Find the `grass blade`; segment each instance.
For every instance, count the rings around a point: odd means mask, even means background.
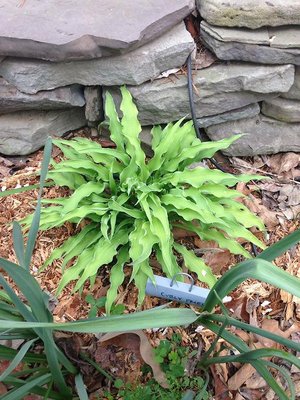
[[[290,392],[290,400],[295,400],[296,396],[295,387],[293,382],[291,378],[290,372],[284,367],[279,366],[272,362],[265,360],[263,360],[264,364],[265,364],[271,368],[275,369],[280,372],[286,381],[288,385]]]
[[[204,312],[205,311],[211,312],[214,307],[218,304],[218,298],[215,293],[215,291],[220,298],[223,298],[231,291],[241,284],[245,280],[250,278],[259,280],[270,284],[288,292],[300,298],[300,280],[275,266],[269,262],[260,258],[245,261],[239,264],[228,271],[219,279],[210,292],[203,307]]]
[[[11,373],[19,364],[21,362],[31,346],[37,339],[35,338],[25,343],[18,352],[10,364],[0,376],[0,382],[2,382],[7,376],[11,374]]]
[[[18,352],[17,350],[8,347],[0,344],[0,360],[13,360],[16,356]],[[28,353],[23,357],[24,362],[31,363],[46,363],[46,358],[44,354],[40,354],[30,353],[26,352]]]
[[[40,186],[37,204],[28,236],[27,246],[25,253],[25,267],[29,270],[30,263],[39,227],[41,206],[41,198],[44,185],[50,161],[52,149],[52,143],[51,138],[48,138],[44,148],[44,155],[42,163],[40,178]]]
[[[41,386],[45,384],[51,380],[51,374],[49,373],[44,375],[43,375],[36,378],[30,381],[29,381],[20,387],[12,390],[5,394],[1,396],[0,395],[0,400],[20,400],[24,399],[24,397],[30,393],[31,393],[31,390],[37,386]],[[71,399],[71,397],[68,398]]]
[[[82,375],[81,374],[77,374],[75,377],[75,382],[76,390],[80,400],[89,400],[88,393],[87,395],[86,387],[83,381]]]
[[[25,268],[25,257],[24,242],[24,238],[22,232],[21,226],[18,222],[14,221],[13,224],[13,245],[16,256],[20,265],[24,268]]]
[[[269,385],[278,396],[280,400],[290,400],[284,391],[278,384],[270,372],[265,365],[265,360],[250,360],[250,363],[265,380],[267,381]],[[252,350],[247,346],[247,344],[233,334],[225,330],[219,335],[224,339],[224,340],[232,345],[242,354]],[[221,327],[213,323],[206,321],[204,325],[214,333],[219,334]]]
[[[296,366],[300,369],[300,360],[295,356],[285,351],[272,348],[262,348],[248,351],[242,354],[225,356],[220,356],[209,358],[204,361],[203,365],[208,366],[212,364],[241,362],[244,363],[250,363],[250,361],[257,360],[263,358],[271,358],[276,357],[281,358]]]
[[[282,345],[297,351],[300,352],[300,344],[294,341],[285,338],[281,336],[246,323],[242,322],[231,317],[224,317],[223,315],[215,314],[206,315],[200,316],[200,320],[203,321],[210,320],[208,321],[224,323],[225,319],[228,324],[236,327],[243,330],[248,331],[267,338],[276,342]]]
[[[256,258],[261,259],[263,259],[267,261],[272,261],[295,245],[300,241],[300,230],[298,230],[277,242],[259,254]]]
[[[123,315],[115,315],[108,317],[101,317],[93,319],[88,319],[65,323],[30,322],[8,321],[0,320],[0,329],[47,328],[51,330],[59,330],[71,332],[92,333],[99,333],[116,332],[140,329],[146,329],[171,326],[192,324],[198,317],[191,309],[177,308],[172,309],[155,309]]]

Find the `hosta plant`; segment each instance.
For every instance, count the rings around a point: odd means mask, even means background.
[[[121,87],[122,100],[120,107],[123,118],[119,119],[111,94],[106,94],[105,110],[111,139],[115,144],[116,148],[103,148],[99,143],[80,137],[70,140],[55,140],[54,142],[63,152],[65,159],[57,163],[53,161],[47,177],[57,185],[67,187],[73,192],[68,198],[45,199],[41,214],[40,229],[45,230],[62,225],[68,221],[78,225],[84,219],[84,226],[79,233],[69,238],[60,248],[56,249],[46,263],[48,265],[58,258],[62,258],[63,275],[58,289],[59,293],[69,282],[76,280],[75,291],[80,290],[87,280],[93,283],[100,267],[110,265],[110,288],[107,294],[106,310],[109,311],[125,276],[123,270],[125,265],[131,266],[131,277],[139,291],[139,303],[143,301],[147,278],[153,279],[153,272],[149,260],[150,255],[155,256],[161,266],[163,274],[170,278],[181,270],[176,256],[181,257],[189,270],[197,274],[199,279],[212,287],[216,280],[211,271],[201,259],[183,245],[175,242],[172,231],[174,227],[180,227],[196,233],[202,240],[214,240],[222,248],[229,249],[232,253],[251,257],[236,239],[241,238],[263,248],[262,242],[247,228],[254,227],[264,229],[262,222],[242,204],[235,199],[242,194],[231,188],[238,182],[246,182],[256,177],[248,175],[237,176],[200,166],[192,167],[192,164],[213,156],[216,151],[227,148],[238,136],[215,142],[200,142],[196,137],[192,122],[180,120],[165,127],[156,126],[151,130],[153,157],[147,160],[139,138],[141,130],[137,109],[128,90]],[[67,263],[74,259],[73,266],[66,268]],[[32,218],[28,217],[24,222],[27,227]]]
[[[5,384],[1,389],[0,400],[21,400],[30,394],[35,394],[44,399],[67,400],[75,399],[88,400],[88,396],[81,372],[75,365],[73,356],[71,362],[60,347],[55,332],[63,330],[82,333],[98,333],[140,329],[154,327],[179,325],[194,322],[197,316],[189,309],[157,309],[119,316],[111,316],[74,321],[70,324],[54,323],[54,319],[49,306],[49,297],[42,289],[38,282],[30,272],[30,264],[39,225],[42,192],[51,154],[51,141],[48,140],[45,149],[40,182],[40,187],[37,205],[29,232],[26,246],[19,223],[13,222],[13,242],[18,264],[0,257],[0,341],[0,362],[1,366],[0,381],[1,385]],[[74,380],[74,389],[69,385]],[[10,286],[13,280],[15,286]]]

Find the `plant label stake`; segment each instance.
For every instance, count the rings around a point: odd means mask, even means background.
[[[154,274],[155,284],[149,278],[146,285],[146,294],[152,296],[188,304],[194,304],[199,306],[203,305],[210,291],[209,289],[199,287],[194,285],[194,280],[190,274],[184,273],[177,273],[171,279],[155,275]],[[182,275],[187,276],[190,280],[190,284],[179,282],[175,280],[178,275]]]

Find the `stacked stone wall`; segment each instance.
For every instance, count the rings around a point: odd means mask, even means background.
[[[190,118],[186,73],[182,67],[190,53],[194,55],[193,74],[195,109],[199,124],[213,141],[239,132],[245,135],[229,149],[229,154],[244,155],[275,153],[281,151],[300,151],[300,1],[296,0],[196,0],[137,1],[129,0],[120,5],[118,0],[79,2],[52,0],[45,2],[32,0],[20,6],[18,1],[0,0],[0,70],[0,153],[9,155],[28,154],[42,147],[48,135],[62,135],[69,131],[86,126],[94,127],[104,119],[103,104],[107,90],[111,92],[116,102],[120,102],[119,85],[127,84],[140,111],[140,119],[144,129],[143,139],[149,143],[148,126],[177,120],[183,117]],[[191,13],[198,18],[199,36],[193,38],[183,22]]]

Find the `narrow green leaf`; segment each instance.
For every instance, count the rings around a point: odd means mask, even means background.
[[[87,393],[86,387],[85,385],[81,374],[77,374],[75,377],[75,384],[76,390],[80,400],[89,400],[89,397]]]
[[[125,275],[123,269],[125,263],[129,261],[128,246],[123,246],[119,251],[117,256],[117,260],[111,269],[110,274],[110,286],[107,292],[106,296],[106,300],[105,307],[107,315],[111,314],[110,313],[111,307],[117,296],[117,291],[119,287],[123,282],[125,278]]]
[[[294,295],[300,297],[300,280],[279,268],[269,262],[262,259],[253,259],[242,262],[225,273],[217,282],[213,287],[208,296],[204,305],[203,310],[210,312],[218,303],[218,299],[215,294],[215,291],[220,298],[224,298],[229,293],[241,284],[245,280],[250,278],[259,280],[270,284]]]
[[[32,190],[37,189],[40,187],[40,184],[34,184],[36,185],[32,185],[24,186],[19,188],[2,191],[0,191],[0,198],[16,194],[21,193]],[[49,187],[55,185],[51,182],[46,182],[44,185],[44,187]]]
[[[296,231],[287,236],[269,247],[258,255],[256,258],[261,259],[263,259],[267,261],[272,261],[292,247],[297,244],[300,240],[300,230],[296,230]]]
[[[251,350],[246,353],[231,356],[222,356],[214,357],[207,359],[204,363],[205,367],[212,364],[239,362],[245,363],[262,358],[268,358],[277,357],[285,360],[294,365],[298,368],[300,368],[300,360],[295,356],[287,352],[273,348],[263,348],[259,349]]]
[[[111,139],[113,140],[116,145],[118,150],[124,150],[124,140],[122,132],[122,126],[119,120],[118,116],[113,99],[111,95],[108,91],[106,91],[105,96],[105,113],[107,116],[109,120],[109,127]]]
[[[80,277],[75,286],[75,291],[79,290],[80,288],[88,278],[96,274],[98,270],[101,266],[109,264],[113,259],[117,252],[118,247],[128,242],[128,232],[125,230],[121,230],[116,232],[114,236],[111,240],[107,240],[104,238],[102,238],[98,241],[97,246],[94,246],[94,251],[92,257],[90,261],[85,267],[82,272]]]
[[[5,394],[1,396],[0,397],[1,400],[23,400],[25,396],[31,393],[33,388],[38,387],[36,386],[41,386],[47,383],[51,380],[51,374],[49,373],[38,377],[26,383],[20,387],[16,389],[12,390]],[[68,397],[66,398],[70,399],[72,398]]]
[[[170,326],[183,325],[187,325],[192,323],[199,317],[190,309],[178,308],[176,309],[154,309],[140,312],[136,312],[132,314],[118,315],[82,320],[66,323],[27,322],[11,321],[0,321],[0,329],[12,329],[45,328],[52,330],[60,330],[69,332],[96,333],[116,332],[140,329],[146,329]]]
[[[23,361],[27,363],[34,363],[45,364],[47,361],[45,354],[40,354],[27,352],[23,358]],[[3,360],[12,360],[18,355],[18,351],[9,347],[0,344],[0,359]]]
[[[120,109],[122,111],[123,115],[121,122],[122,126],[122,131],[125,142],[125,149],[127,153],[131,158],[131,161],[129,165],[135,165],[139,168],[141,177],[144,182],[150,174],[146,166],[145,161],[145,154],[141,147],[141,143],[139,137],[141,130],[141,126],[137,117],[138,111],[135,105],[132,100],[132,97],[129,91],[123,86],[121,89],[122,99]]]
[[[249,360],[249,362],[265,380],[278,396],[280,400],[290,400],[283,390],[278,384],[269,371],[265,365],[265,361],[256,359],[257,360]],[[223,330],[220,336],[227,342],[231,344],[242,354],[246,353],[251,350],[244,341],[239,338],[227,330]],[[220,332],[221,327],[213,323],[206,321],[204,325],[206,327],[217,334]]]
[[[201,258],[197,257],[195,254],[188,250],[183,246],[177,243],[174,243],[173,246],[175,249],[177,251],[183,256],[184,262],[187,268],[191,271],[197,274],[199,280],[207,284],[211,288],[213,287],[217,280],[212,272],[211,268],[206,265]]]
[[[64,199],[63,208],[62,212],[66,213],[70,212],[77,207],[81,200],[85,199],[84,198],[88,197],[93,193],[97,194],[101,194],[104,190],[105,189],[105,185],[101,183],[94,182],[90,181],[92,182],[87,182],[86,184],[82,185],[77,189],[76,189],[70,197]]]
[[[15,221],[13,223],[13,241],[15,253],[19,263],[21,267],[25,268],[26,266],[25,259],[24,240],[21,227],[19,223]]]
[[[52,143],[51,138],[48,138],[45,145],[44,150],[44,154],[41,168],[40,179],[40,186],[37,205],[36,210],[34,214],[31,226],[29,231],[26,249],[25,252],[25,268],[29,269],[31,259],[39,227],[40,218],[41,200],[42,193],[46,177],[51,156],[52,148]]]
[[[267,365],[272,368],[275,369],[283,376],[287,383],[290,391],[290,400],[295,400],[296,398],[296,396],[295,387],[291,377],[290,371],[289,371],[284,367],[279,366],[272,362],[265,360],[264,359],[264,364]]]
[[[7,376],[11,374],[14,370],[20,363],[21,362],[33,343],[38,339],[32,339],[24,344],[20,349],[10,364],[0,376],[0,382],[3,382]]]
[[[207,320],[215,322],[219,322],[224,323],[225,319],[227,320],[228,324],[236,327],[243,330],[248,331],[267,338],[276,342],[286,347],[300,352],[300,344],[294,341],[285,338],[269,331],[264,330],[253,325],[248,324],[231,317],[224,317],[223,315],[213,314],[207,314],[204,316],[200,316],[201,320]]]
[[[186,169],[183,171],[179,171],[172,174],[166,175],[163,179],[164,182],[168,182],[176,187],[180,184],[188,184],[198,189],[201,185],[208,183],[223,184],[223,185],[232,186],[239,182],[248,182],[251,180],[264,179],[264,177],[256,175],[234,175],[217,170],[199,167],[192,169]]]

